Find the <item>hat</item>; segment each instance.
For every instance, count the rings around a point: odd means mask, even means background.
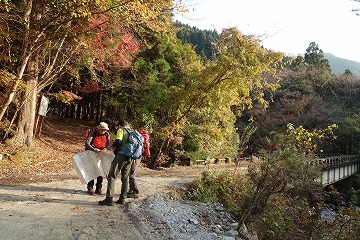
[[[128,122],[125,120],[123,119],[118,122],[118,126],[124,126],[122,127],[127,126],[128,126]]]
[[[100,122],[100,123],[97,127],[97,129],[103,129],[109,131],[108,124],[104,122]]]

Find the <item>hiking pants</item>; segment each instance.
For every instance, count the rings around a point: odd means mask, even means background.
[[[125,199],[129,184],[128,185],[129,179],[129,175],[131,164],[130,160],[126,155],[122,154],[116,154],[115,157],[112,162],[111,165],[107,179],[108,182],[106,196],[108,198],[113,198],[114,196],[115,186],[115,182],[117,177],[120,172],[121,174],[121,181],[122,183],[121,188],[120,199]]]
[[[96,189],[100,189],[102,188],[103,178],[102,176],[98,176],[97,179],[96,185]],[[88,182],[87,187],[89,189],[93,189],[94,185],[94,182],[96,181],[92,180]]]
[[[134,192],[134,193],[138,194],[139,192],[135,177],[136,173],[136,171],[141,161],[141,157],[140,159],[132,160],[132,162],[129,175],[129,187],[130,191]]]

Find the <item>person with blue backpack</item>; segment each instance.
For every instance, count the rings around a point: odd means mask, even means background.
[[[131,165],[132,160],[140,158],[142,153],[142,147],[144,140],[140,133],[135,131],[131,131],[128,122],[125,120],[120,120],[118,124],[118,129],[116,133],[116,138],[113,144],[115,156],[111,164],[107,179],[107,185],[106,198],[103,200],[98,202],[99,205],[113,206],[114,204],[113,200],[114,196],[115,185],[115,181],[120,172],[121,175],[121,192],[119,198],[116,203],[120,204],[124,204],[127,196],[127,192],[129,187],[129,176]]]

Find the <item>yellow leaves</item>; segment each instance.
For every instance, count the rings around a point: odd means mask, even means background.
[[[4,10],[8,12],[9,12],[12,6],[12,3],[8,0],[0,0],[0,10]]]
[[[143,31],[145,28],[153,30],[158,32],[167,28],[168,23],[170,23],[171,17],[172,1],[168,0],[161,0],[157,1],[151,0],[139,0],[135,1],[116,1],[116,7],[112,5],[113,12],[120,20],[129,25],[135,28],[139,31]]]
[[[237,28],[231,28],[223,30],[217,48],[219,52],[214,72],[219,73],[211,76],[213,83],[221,83],[224,89],[224,90],[231,89],[240,94],[233,94],[232,96],[235,101],[245,106],[251,107],[251,102],[255,100],[265,105],[265,107],[268,103],[264,98],[264,91],[272,91],[278,88],[279,86],[277,79],[277,72],[281,65],[283,54],[278,52],[269,51],[261,47],[259,40],[256,36],[250,35],[243,35]]]
[[[62,90],[57,93],[52,94],[57,100],[62,102],[66,104],[70,104],[71,103],[75,100],[81,100],[82,98],[71,92],[64,90]]]
[[[314,150],[317,146],[316,141],[327,138],[330,138],[335,139],[336,137],[333,132],[334,129],[338,127],[335,123],[323,129],[314,129],[313,131],[309,131],[302,126],[295,128],[293,124],[291,123],[290,123],[286,126],[288,127],[287,131],[288,135],[294,142],[299,151],[304,152],[308,152]]]

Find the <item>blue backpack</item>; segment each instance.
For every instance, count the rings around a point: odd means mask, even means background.
[[[135,131],[130,131],[129,129],[125,128],[129,135],[129,139],[127,143],[125,145],[120,151],[119,153],[121,154],[125,154],[128,157],[132,159],[139,159],[142,155],[143,151],[143,147],[144,139],[142,135],[139,132]]]

